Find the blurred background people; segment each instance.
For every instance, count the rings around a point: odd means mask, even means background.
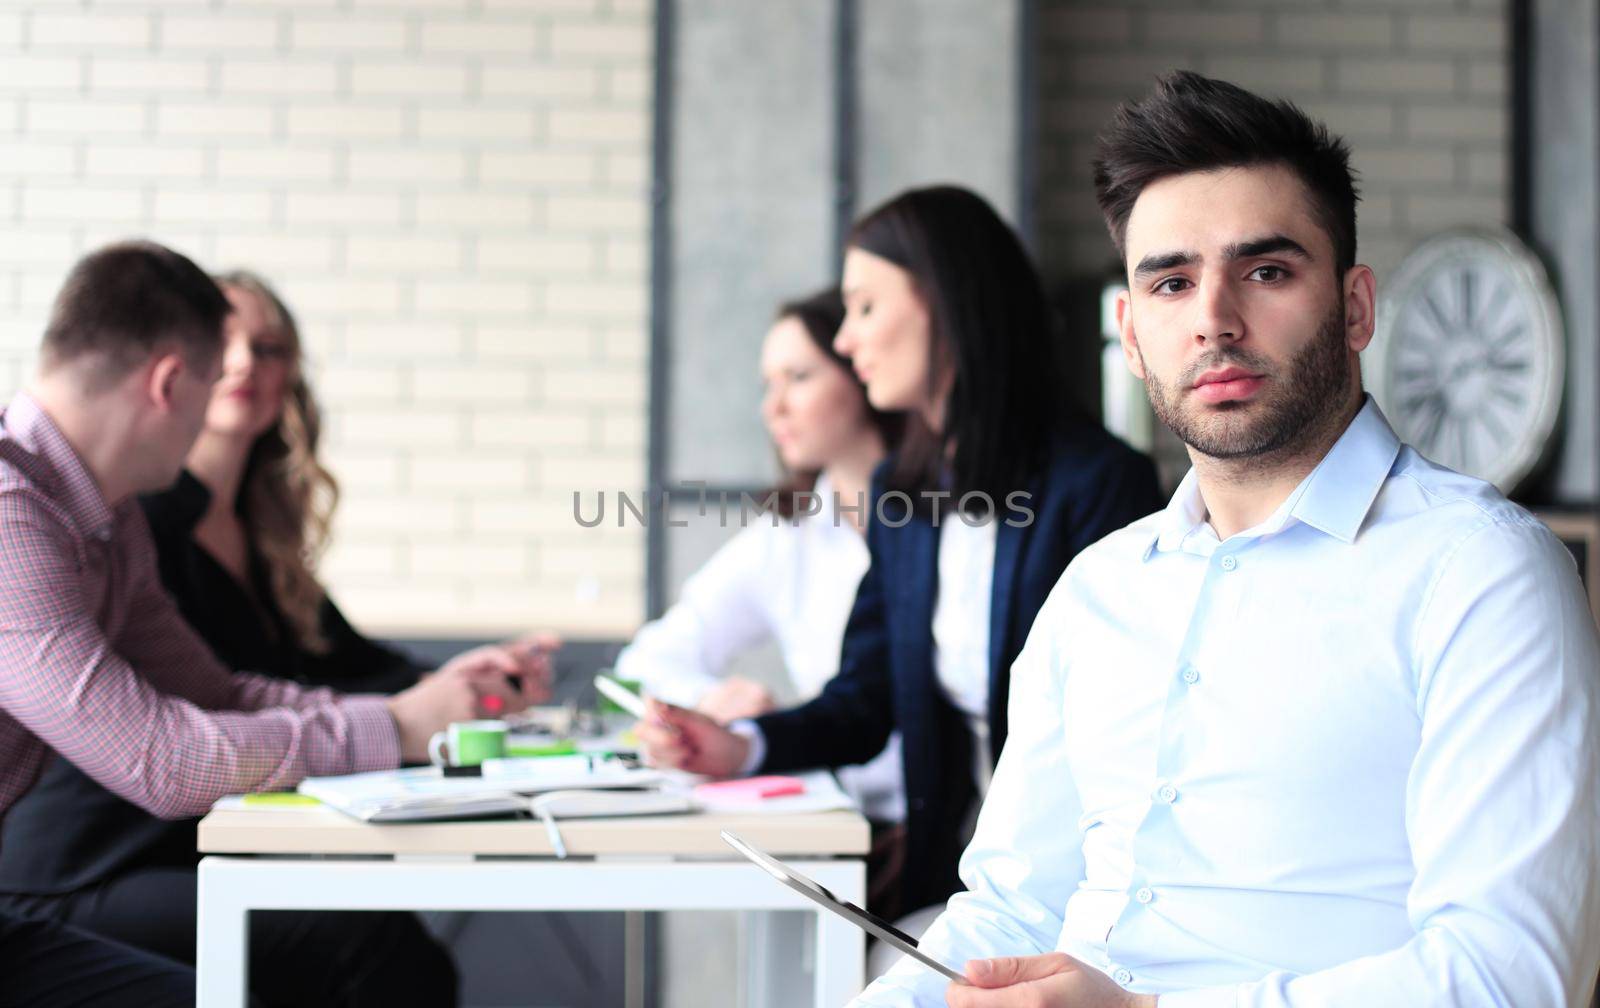
[[[161,581],[186,621],[227,666],[348,693],[394,693],[415,684],[426,671],[401,653],[364,637],[345,620],[315,575],[337,497],[336,483],[319,459],[320,413],[304,373],[300,335],[291,312],[263,280],[245,271],[215,277],[232,311],[224,319],[221,375],[211,390],[200,432],[186,458],[185,471],[173,488],[139,498],[157,548]],[[0,909],[62,922],[183,962],[194,961],[197,819],[162,820],[108,791],[71,763],[57,758],[5,819],[0,844]],[[251,990],[265,1005],[400,1003],[454,1005],[456,982],[451,960],[411,913],[271,911],[251,918]],[[540,636],[465,652],[446,666],[497,668],[524,678],[525,700],[547,696],[551,637]],[[484,715],[503,711],[506,698],[491,692],[479,697]]]
[[[914,934],[959,886],[956,863],[1005,737],[1009,670],[1045,598],[1070,560],[1085,546],[1161,506],[1153,466],[1070,404],[1062,393],[1057,340],[1039,277],[1016,236],[980,196],[945,185],[903,192],[857,221],[848,239],[841,284],[847,313],[834,347],[849,358],[874,408],[907,413],[906,438],[874,475],[867,540],[871,557],[846,628],[839,673],[814,700],[724,726],[700,713],[660,703],[638,729],[654,762],[718,776],[861,763],[876,757],[897,730],[901,736],[906,799],[903,870],[893,899],[879,903],[880,913],[918,915],[905,923]]]
[[[872,407],[848,360],[832,346],[845,314],[837,287],[782,306],[763,341],[760,363],[763,386],[762,417],[784,474],[773,492],[779,519],[731,507],[730,519],[749,523],[686,581],[679,601],[659,619],[643,627],[617,660],[618,675],[641,682],[650,694],[681,706],[694,707],[720,723],[756,716],[775,709],[774,697],[763,684],[727,672],[734,658],[762,645],[778,645],[794,699],[814,699],[838,670],[841,642],[855,591],[868,565],[865,503],[873,470],[897,443],[903,419]],[[880,754],[862,765],[840,768],[839,781],[876,825],[899,824],[905,813],[898,738],[893,736]]]

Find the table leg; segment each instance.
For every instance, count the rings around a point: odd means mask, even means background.
[[[647,984],[648,926],[646,912],[631,910],[624,912],[624,1008],[645,1008]]]
[[[865,967],[865,934],[853,924],[830,912],[819,910],[815,913],[815,1008],[840,1008],[860,993],[863,986]],[[840,898],[859,906],[865,904],[865,865],[860,862],[839,862],[838,869],[842,877],[826,884]]]
[[[198,872],[196,971],[197,976],[196,1003],[199,1008],[244,1008],[247,995],[248,890],[219,877],[226,874],[226,864],[211,858],[201,860]]]
[[[743,998],[740,1004],[773,1008],[802,1008],[813,1000],[806,992],[812,986],[815,964],[815,914],[809,911],[742,911],[740,915]]]

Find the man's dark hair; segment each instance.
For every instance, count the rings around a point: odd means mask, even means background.
[[[1159,77],[1152,93],[1142,100],[1121,104],[1100,136],[1092,163],[1097,200],[1119,255],[1126,260],[1126,227],[1134,204],[1146,186],[1167,176],[1229,168],[1282,164],[1297,175],[1313,199],[1313,214],[1331,239],[1337,272],[1341,275],[1355,263],[1357,193],[1346,143],[1287,100],[1268,100],[1225,81],[1209,79],[1191,71],[1177,71]]]
[[[85,256],[72,268],[54,302],[42,343],[45,368],[52,368],[88,357],[95,358],[97,386],[113,383],[149,357],[161,345],[172,345],[192,364],[208,363],[222,346],[221,326],[231,307],[218,285],[190,259],[154,242],[139,240],[114,243]]]

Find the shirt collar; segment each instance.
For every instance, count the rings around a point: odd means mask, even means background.
[[[1273,516],[1251,531],[1258,535],[1276,531],[1293,518],[1347,544],[1353,542],[1399,453],[1402,444],[1375,401],[1367,395],[1361,410],[1320,462]],[[1185,476],[1157,522],[1155,532],[1144,555],[1147,560],[1153,552],[1166,552],[1180,548],[1186,538],[1205,520],[1206,510],[1193,468]]]
[[[63,433],[38,402],[25,392],[18,392],[4,410],[4,425],[8,433],[40,456],[56,480],[57,503],[64,506],[84,535],[105,541],[110,538],[113,531],[115,516],[93,477]]]

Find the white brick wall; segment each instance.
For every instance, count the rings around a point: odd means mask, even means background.
[[[651,4],[614,0],[0,0],[0,324],[0,397],[8,397],[29,374],[44,314],[65,270],[79,254],[110,238],[141,233],[177,246],[209,268],[255,267],[275,281],[300,316],[328,417],[328,459],[345,490],[326,578],[353,620],[375,633],[491,634],[544,624],[573,633],[627,634],[642,616],[643,530],[581,529],[572,518],[572,491],[639,492],[643,482],[647,345]]]
[[[1352,142],[1363,194],[1359,225],[1360,257],[1384,276],[1414,243],[1437,229],[1457,224],[1503,222],[1509,210],[1505,158],[1509,124],[1506,76],[1508,53],[1505,0],[1347,0],[1289,3],[1254,0],[1213,0],[1201,10],[1184,9],[1166,0],[1045,0],[1040,6],[1040,45],[1041,259],[1051,277],[1109,274],[1115,260],[1093,201],[1087,164],[1093,137],[1117,102],[1146,93],[1153,73],[1187,67],[1297,102]]]

